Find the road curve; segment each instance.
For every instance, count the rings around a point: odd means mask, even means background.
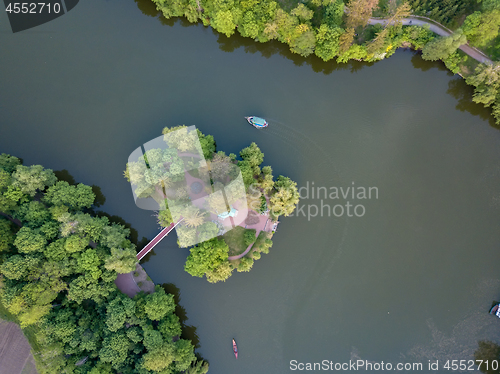
[[[411,16],[402,20],[403,25],[429,26],[429,29],[435,33],[441,36],[449,36],[454,32],[433,20],[426,21],[425,17]],[[493,61],[490,59],[480,51],[472,47],[467,44],[458,47],[465,53],[479,62],[484,63],[493,64]],[[381,18],[370,18],[368,23],[372,25],[376,24],[380,24],[384,25],[387,23],[387,19]]]

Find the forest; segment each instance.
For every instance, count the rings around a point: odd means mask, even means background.
[[[89,213],[96,197],[91,187],[83,184],[73,185],[58,179],[53,171],[40,165],[24,166],[18,158],[1,153],[0,158],[0,318],[18,323],[29,339],[39,373],[111,374],[118,373],[158,374],[177,373],[199,374],[208,372],[208,364],[197,360],[192,342],[181,338],[182,332],[173,296],[166,293],[161,286],[156,286],[154,294],[140,292],[132,299],[119,291],[114,282],[118,273],[128,273],[136,268],[136,247],[129,239],[130,230],[103,217],[98,217]]]
[[[334,60],[338,63],[344,63],[350,60],[373,62],[389,57],[400,47],[410,47],[416,50],[422,50],[422,58],[429,60],[441,60],[455,74],[461,74],[475,89],[472,101],[491,108],[496,124],[500,125],[500,42],[499,30],[500,24],[500,0],[410,0],[406,2],[398,0],[308,0],[304,1],[284,0],[151,0],[165,18],[184,17],[191,23],[200,22],[229,37],[237,32],[241,35],[262,43],[275,39],[288,45],[291,52],[304,56],[314,55],[325,61]],[[449,37],[437,36],[426,27],[414,25],[402,26],[402,19],[411,16],[424,16],[426,20],[438,22],[454,31]],[[458,49],[464,43],[483,50],[493,60],[493,64],[479,63]],[[384,26],[380,24],[370,25],[370,17],[384,17],[387,21]]]

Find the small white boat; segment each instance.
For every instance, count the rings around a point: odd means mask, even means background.
[[[268,127],[268,124],[266,120],[262,118],[254,116],[249,116],[251,117],[245,117],[246,120],[253,126],[257,128],[263,128]]]

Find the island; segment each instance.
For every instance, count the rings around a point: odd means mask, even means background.
[[[272,245],[272,238],[277,228],[280,215],[287,216],[293,212],[299,200],[297,184],[289,178],[281,175],[274,180],[271,166],[261,166],[265,156],[255,142],[239,152],[240,159],[233,153],[228,155],[223,151],[217,151],[213,136],[203,134],[198,128],[183,126],[162,129],[163,136],[146,143],[144,153],[138,148],[129,158],[124,175],[131,184],[137,205],[145,210],[156,206],[158,223],[163,227],[176,228],[179,247],[191,247],[184,269],[193,276],[206,278],[211,283],[227,280],[235,269],[239,272],[250,272],[255,260],[261,259],[261,253],[267,254]]]

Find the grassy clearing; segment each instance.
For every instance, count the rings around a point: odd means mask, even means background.
[[[244,235],[246,229],[240,226],[238,226],[233,229],[227,232],[223,236],[224,240],[229,247],[229,256],[234,256],[238,255],[242,253],[246,250]]]

